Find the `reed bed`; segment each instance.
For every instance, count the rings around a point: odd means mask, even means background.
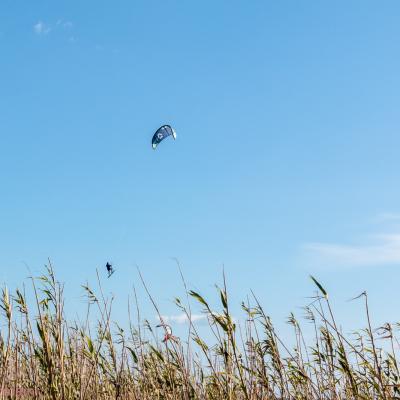
[[[389,324],[373,329],[370,321],[367,293],[362,293],[359,297],[365,311],[366,327],[348,336],[342,333],[336,320],[326,290],[313,278],[317,294],[304,309],[305,316],[301,323],[291,314],[287,322],[293,327],[293,339],[290,346],[281,339],[256,296],[242,304],[243,316],[238,323],[232,316],[225,280],[219,289],[220,305],[216,311],[201,294],[188,290],[183,279],[187,297],[175,300],[177,308],[188,317],[188,331],[186,337],[176,337],[163,319],[155,301],[142,280],[145,289],[161,321],[157,325],[141,319],[140,310],[135,304],[127,310],[129,327],[124,329],[111,320],[112,299],[104,296],[99,278],[95,290],[88,285],[83,286],[87,301],[87,312],[84,321],[66,321],[64,309],[63,285],[56,280],[53,269],[49,264],[44,275],[30,280],[30,286],[36,302],[29,307],[24,287],[11,293],[5,287],[2,291],[0,305],[2,313],[0,327],[0,399],[141,399],[249,399],[400,399],[398,356],[399,343],[396,337],[397,325]],[[190,304],[194,301],[200,305],[207,317],[209,333],[206,340],[200,336],[198,328],[192,321]],[[304,334],[304,324],[312,324],[313,340]],[[97,316],[94,322],[92,312]]]

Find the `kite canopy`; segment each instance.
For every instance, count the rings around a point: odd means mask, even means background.
[[[175,139],[176,139],[176,134],[173,128],[169,125],[163,125],[157,130],[153,136],[152,141],[152,148],[155,149],[161,141],[165,139],[166,137],[171,136]]]

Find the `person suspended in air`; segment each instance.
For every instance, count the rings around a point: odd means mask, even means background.
[[[111,276],[115,271],[112,265],[112,263],[111,265],[108,261],[106,264],[107,274],[108,272],[108,278],[112,277]]]

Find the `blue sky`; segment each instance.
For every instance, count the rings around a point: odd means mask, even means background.
[[[400,257],[399,116],[400,84],[400,3],[396,1],[279,2],[87,1],[36,1],[2,0],[0,7],[0,132],[1,136],[0,157],[0,280],[14,287],[28,275],[26,264],[37,274],[50,256],[73,304],[81,304],[79,284],[95,278],[95,270],[111,260],[118,271],[104,286],[117,297],[116,320],[121,316],[133,284],[140,286],[135,266],[139,266],[164,314],[178,316],[171,299],[183,291],[173,257],[179,258],[189,286],[216,300],[213,284],[220,281],[223,264],[235,307],[254,289],[269,313],[282,322],[291,309],[297,312],[314,290],[307,275],[313,274],[325,285],[344,324],[364,324],[358,305],[345,301],[367,289],[376,322],[397,319]],[[178,140],[167,140],[154,152],[149,144],[155,128],[168,122],[177,130]],[[154,314],[146,302],[145,313]]]

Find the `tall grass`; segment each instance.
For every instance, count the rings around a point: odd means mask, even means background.
[[[292,314],[287,321],[293,327],[293,338],[291,347],[281,339],[256,296],[242,304],[244,322],[238,324],[232,316],[225,280],[219,290],[220,306],[216,311],[201,294],[188,290],[184,281],[187,296],[183,299],[175,299],[176,306],[188,319],[188,331],[186,337],[176,337],[164,321],[155,301],[142,280],[145,289],[159,316],[160,322],[157,327],[141,318],[140,307],[130,307],[128,311],[129,329],[123,329],[111,320],[112,300],[104,296],[99,278],[96,291],[88,285],[82,286],[87,298],[87,310],[84,321],[67,321],[65,317],[63,287],[56,279],[53,269],[50,264],[45,274],[30,281],[35,300],[33,307],[29,307],[25,287],[10,294],[6,287],[2,290],[0,305],[2,313],[0,340],[0,398],[74,399],[275,399],[400,399],[398,356],[399,344],[394,331],[399,327],[387,324],[374,330],[371,325],[367,294],[360,295],[365,313],[366,327],[351,335],[343,335],[335,318],[327,293],[320,283],[312,278],[318,293],[304,310],[306,321],[301,324]],[[209,336],[215,338],[212,345],[202,338],[196,325],[192,322],[190,305],[193,301],[199,303],[207,317]],[[303,323],[310,323],[313,331],[313,340],[304,337]],[[160,329],[164,332],[162,341],[155,332]],[[93,310],[98,318],[93,325]]]

